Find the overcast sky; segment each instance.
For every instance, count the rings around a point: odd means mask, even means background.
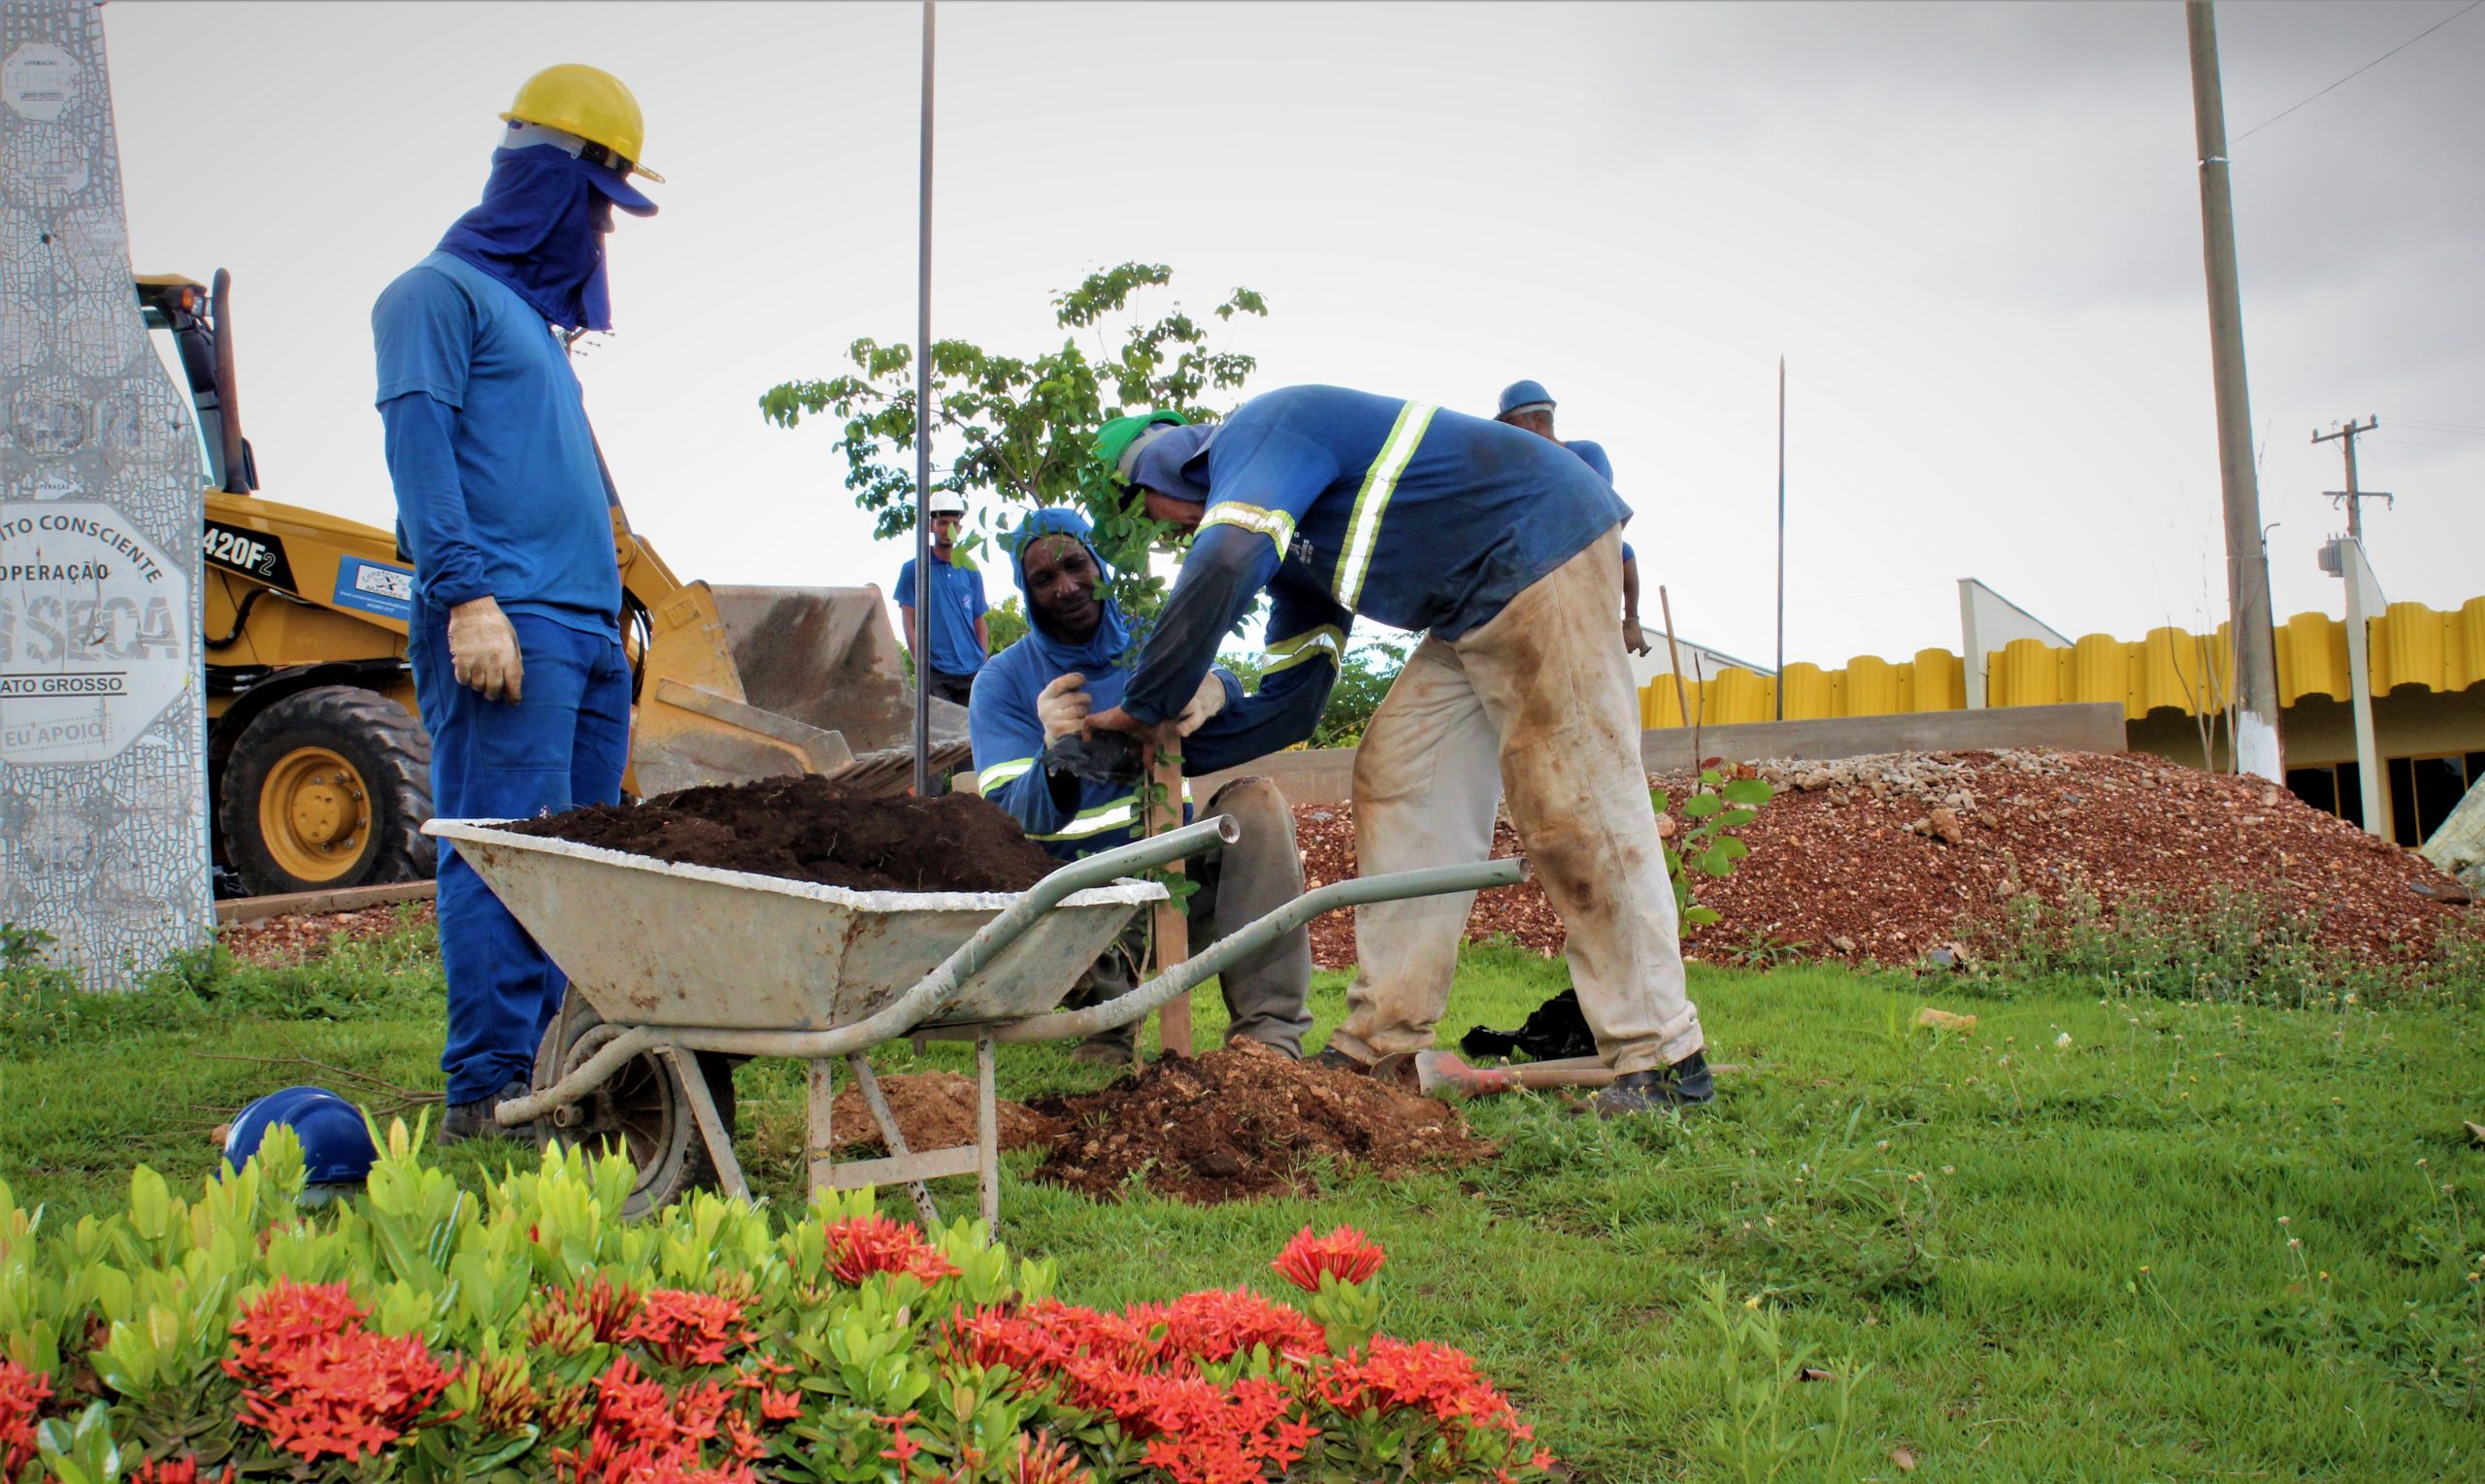
[[[1630,503],[1650,612],[1665,582],[1684,635],[1765,661],[1771,651],[1775,361],[1789,361],[1787,656],[1825,664],[1958,643],[1955,578],[1974,575],[2071,636],[2222,617],[2227,597],[2183,10],[2174,3],[1841,5],[941,5],[934,332],[1031,354],[1054,343],[1045,295],[1122,259],[1164,261],[1194,310],[1246,283],[1272,308],[1231,338],[1262,360],[1254,390],[1322,380],[1489,413],[1499,387],[1521,376],[1548,383],[1565,436],[1603,441]],[[540,66],[584,60],[622,76],[644,103],[662,215],[623,221],[613,242],[616,331],[580,361],[589,406],[636,523],[679,573],[718,581],[891,585],[904,550],[871,543],[821,424],[787,433],[761,422],[755,398],[778,379],[839,373],[851,339],[912,336],[920,12],[914,5],[114,4],[105,11],[134,252],[140,271],[234,272],[246,417],[268,498],[388,520],[367,316],[372,299],[477,198],[510,96]],[[2369,519],[2369,546],[2390,597],[2449,608],[2485,591],[2485,16],[2450,0],[2219,6],[2251,389],[2278,612],[2343,610],[2337,583],[2314,570],[2341,464],[2312,431],[2377,412],[2361,456],[2364,483],[2401,496]],[[2448,16],[2443,28],[2246,139],[2250,130]]]

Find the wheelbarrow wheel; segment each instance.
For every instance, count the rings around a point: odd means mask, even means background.
[[[634,1220],[663,1208],[693,1189],[715,1189],[717,1173],[686,1095],[670,1058],[649,1052],[625,1061],[610,1078],[580,1101],[547,1115],[544,1126],[550,1136],[594,1154],[618,1151],[632,1162],[638,1175],[620,1214]],[[555,1052],[563,1022],[557,1016],[538,1047],[533,1083],[537,1090],[547,1089],[582,1065],[622,1031],[606,1023],[583,1000],[574,999],[568,1008],[568,1045]],[[730,1066],[723,1057],[703,1053],[697,1059],[729,1137],[735,1128],[735,1109]]]

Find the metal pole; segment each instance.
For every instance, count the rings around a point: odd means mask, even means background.
[[[918,317],[916,343],[917,393],[915,408],[915,553],[913,605],[915,615],[913,746],[913,787],[918,798],[931,796],[929,707],[931,610],[929,606],[929,568],[931,560],[928,514],[933,419],[931,338],[931,292],[934,124],[935,0],[923,0],[922,18],[918,253]]]
[[[1776,571],[1775,719],[1784,720],[1784,676],[1785,455],[1786,400],[1785,395],[1785,358],[1781,353],[1778,381],[1777,496],[1776,518]]]
[[[2231,608],[2236,657],[2236,695],[2238,705],[2233,731],[2236,770],[2279,782],[2284,780],[2270,582],[2257,493],[2221,86],[2211,0],[2186,0],[2203,216]]]

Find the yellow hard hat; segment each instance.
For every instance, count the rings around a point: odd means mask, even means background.
[[[632,92],[613,75],[589,65],[572,63],[553,65],[535,74],[521,85],[510,110],[499,115],[504,121],[524,122],[566,131],[608,150],[632,173],[662,182],[663,178],[639,160],[646,137],[642,111]]]

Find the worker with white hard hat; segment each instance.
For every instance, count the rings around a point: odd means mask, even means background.
[[[1609,484],[1613,483],[1613,465],[1601,445],[1588,441],[1562,441],[1553,429],[1557,404],[1541,382],[1523,379],[1503,389],[1497,420],[1551,440],[1570,449]],[[1640,577],[1634,548],[1627,541],[1622,544],[1623,643],[1628,651],[1644,656],[1651,650],[1639,619]]]
[[[555,65],[526,80],[508,113],[480,203],[454,223],[430,254],[388,285],[373,309],[380,406],[403,547],[415,567],[410,599],[356,588],[357,604],[404,617],[421,718],[432,739],[433,811],[446,818],[522,818],[618,800],[629,742],[631,679],[619,627],[622,603],[612,493],[567,351],[575,335],[612,326],[605,245],[615,210],[646,217],[657,210],[632,178],[659,179],[640,163],[645,133],[639,103],[615,77],[590,66]],[[437,911],[447,996],[444,1144],[497,1132],[495,1105],[527,1092],[535,1051],[566,987],[564,977],[463,860],[442,845]]]
[[[1270,651],[1306,657],[1310,677],[1295,736],[1310,733],[1356,615],[1424,635],[1368,726],[1356,752],[1352,783],[1359,871],[1367,875],[1485,860],[1501,797],[1540,882],[1567,927],[1566,956],[1586,1017],[1615,1080],[1596,1101],[1604,1114],[1673,1108],[1713,1098],[1697,1009],[1687,999],[1673,893],[1640,756],[1639,700],[1610,626],[1618,599],[1620,529],[1630,508],[1581,460],[1517,429],[1432,406],[1330,386],[1293,386],[1256,397],[1216,427],[1186,426],[1152,413],[1106,423],[1091,447],[1104,475],[1131,493],[1147,515],[1198,533],[1118,706],[1087,717],[1086,730],[1132,733],[1164,746],[1194,700],[1221,640],[1267,591]],[[1366,906],[1356,915],[1357,969],[1344,1021],[1318,1059],[1347,1071],[1428,1046],[1450,991],[1473,893]]]
[[[962,706],[969,704],[976,676],[989,654],[988,606],[980,570],[955,558],[955,541],[965,513],[964,499],[952,490],[933,490],[927,498],[932,563],[928,575],[928,625],[916,610],[916,561],[911,557],[901,566],[896,595],[918,678],[933,695]]]

